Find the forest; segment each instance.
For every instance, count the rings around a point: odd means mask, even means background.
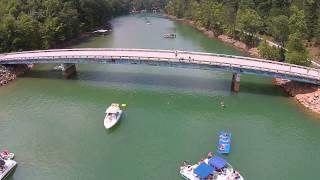
[[[90,31],[97,27],[102,26],[113,17],[119,15],[129,13],[131,9],[149,9],[155,7],[160,8],[164,7],[165,0],[0,0],[0,52],[7,52],[38,49],[46,49],[54,47],[78,36],[80,32]]]
[[[308,66],[311,64],[309,56],[306,47],[313,46],[319,46],[320,42],[320,0],[170,0],[165,9],[168,14],[173,15],[179,18],[184,18],[195,21],[198,25],[212,31],[217,35],[224,34],[228,35],[236,39],[240,39],[248,45],[253,46],[258,46],[261,55],[265,58],[280,61],[285,61],[291,63]],[[279,49],[274,47],[270,47],[264,40],[257,45],[256,35],[270,39],[276,42],[285,48]]]

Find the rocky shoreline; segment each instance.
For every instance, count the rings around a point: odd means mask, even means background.
[[[19,65],[5,66],[1,66],[0,64],[0,86],[2,86],[6,85],[10,82],[17,78],[17,77],[22,75],[26,72],[32,69],[33,67],[33,65]]]
[[[308,109],[315,113],[316,113],[320,114],[320,88],[314,85],[297,82],[292,81],[284,79],[274,78],[273,83],[283,88],[285,92],[295,99],[295,100]]]
[[[291,96],[298,102],[306,108],[312,111],[312,112],[320,114],[320,89],[318,86],[302,83],[292,81],[278,78],[274,78],[273,83],[281,87]],[[250,48],[244,43],[240,41],[234,39],[226,35],[218,35],[211,31],[205,28],[198,25],[193,21],[187,19],[174,17],[176,16],[167,15],[168,18],[172,20],[188,24],[197,30],[201,32],[209,38],[213,39],[217,39],[238,49],[249,54],[251,57],[261,58],[261,57],[257,48]]]

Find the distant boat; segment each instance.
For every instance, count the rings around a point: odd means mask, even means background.
[[[104,125],[106,129],[109,129],[115,125],[119,120],[122,114],[122,110],[120,109],[120,105],[116,103],[112,103],[111,106],[109,106],[105,112],[106,114],[104,121]]]
[[[54,69],[51,70],[56,71],[63,71],[64,69],[63,65],[58,65],[52,68]]]
[[[112,30],[100,29],[99,30],[93,31],[92,34],[99,35],[105,35],[110,31]]]
[[[148,19],[146,22],[147,25],[151,25],[151,23]]]
[[[219,141],[218,143],[217,152],[223,154],[229,154],[231,149],[231,143],[232,133],[227,131],[221,131],[219,135]]]
[[[176,38],[176,34],[170,33],[166,33],[168,34],[164,34],[163,37],[166,38]]]

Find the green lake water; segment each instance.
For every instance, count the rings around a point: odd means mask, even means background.
[[[77,65],[78,77],[65,81],[60,73],[50,71],[54,65],[38,65],[35,70],[0,89],[0,149],[8,149],[15,152],[18,166],[15,172],[9,179],[14,180],[54,180],[59,179],[98,180],[102,179],[115,180],[130,179],[180,180],[179,167],[184,159],[195,164],[210,151],[215,152],[219,131],[228,128],[233,132],[233,138],[231,154],[222,156],[230,162],[248,180],[265,180],[276,179],[287,180],[318,179],[320,156],[320,118],[304,110],[277,87],[272,84],[270,78],[250,76],[241,76],[240,92],[236,94],[230,91],[231,73],[171,68],[130,65]],[[125,16],[112,19],[113,32],[106,36],[94,37],[73,47],[151,48],[187,50],[242,55],[242,53],[216,40],[210,40],[187,25],[176,23],[164,18],[141,16]],[[104,111],[112,102],[127,103],[122,119],[112,130],[105,130],[103,125]],[[164,39],[162,35],[171,31],[177,34],[176,39]],[[145,23],[146,19],[151,21],[151,26]],[[225,104],[225,109],[220,106],[221,102]]]

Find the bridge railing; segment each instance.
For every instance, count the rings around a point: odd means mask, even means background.
[[[267,60],[255,58],[246,57],[230,55],[212,53],[200,52],[178,51],[171,50],[139,49],[132,49],[110,48],[82,48],[80,49],[57,49],[34,51],[29,51],[13,53],[1,54],[0,57],[3,60],[10,60],[45,59],[58,59],[65,58],[63,59],[86,58],[94,58],[101,57],[104,59],[108,57],[113,58],[109,56],[83,56],[85,55],[77,56],[46,56],[27,58],[22,57],[9,59],[4,56],[8,55],[21,54],[32,53],[55,52],[78,51],[112,51],[135,52],[144,52],[167,53],[173,53],[173,55],[176,51],[179,55],[187,55],[185,56],[193,55],[197,55],[215,57],[219,57],[239,59],[254,61],[259,62],[268,63],[276,65],[280,65],[289,67],[290,71],[280,70],[275,68],[271,68],[248,65],[243,65],[235,63],[224,63],[212,61],[198,60],[190,59],[192,60],[185,60],[191,62],[201,64],[222,65],[226,64],[231,67],[235,67],[238,66],[242,68],[247,68],[266,71],[267,70],[271,72],[277,72],[292,75],[297,75],[309,78],[311,77],[315,79],[320,79],[320,71],[319,69],[296,65],[285,63]],[[148,57],[148,59],[158,60],[177,61],[181,62],[182,61],[175,58],[168,58]],[[307,73],[292,72],[290,68],[295,68],[304,69]],[[133,56],[127,56],[127,58],[136,59],[146,59],[141,57]],[[314,71],[318,72],[318,76],[316,76],[309,74],[310,71]],[[121,58],[126,56],[112,56],[115,57]]]
[[[45,50],[27,51],[11,53],[1,54],[4,55],[9,55],[20,54],[31,53],[50,52],[54,52],[73,51],[116,51],[137,52],[146,52],[167,53],[173,53],[177,52],[174,50],[166,50],[146,49],[136,49],[116,48],[82,48],[78,49],[55,49]],[[184,51],[177,51],[180,54],[201,55],[217,57],[222,57],[238,59],[249,60],[253,61],[269,63],[273,64],[282,65],[300,68],[305,69],[312,69],[317,70],[319,69],[308,67],[292,64],[275,61],[262,59],[256,58],[247,57],[232,55],[221,54],[215,53],[198,52]]]
[[[59,59],[59,60],[63,59],[67,64],[69,59],[71,64],[75,59],[111,59],[109,60],[116,59],[137,60],[143,60],[162,61],[175,62],[179,63],[192,64],[196,64],[194,65],[200,64],[213,65],[225,67],[230,68],[237,68],[254,70],[266,72],[272,72],[280,74],[284,74],[294,76],[298,76],[309,79],[315,79],[320,80],[320,71],[316,71],[319,73],[318,74],[317,76],[306,73],[293,72],[289,70],[289,71],[285,70],[281,70],[273,68],[263,67],[250,65],[246,65],[235,63],[220,62],[212,61],[201,60],[191,59],[187,59],[167,58],[151,57],[129,56],[114,56],[94,55],[75,55],[71,56],[44,56],[32,58],[32,59],[37,60],[54,60]],[[26,57],[22,57],[18,59],[21,60],[30,60],[30,58]]]

